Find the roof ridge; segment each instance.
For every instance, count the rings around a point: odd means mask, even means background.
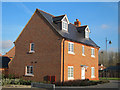
[[[37,8],[36,10],[43,12],[53,17],[55,17],[55,16],[51,14],[41,10]]]
[[[56,16],[54,17],[58,17],[65,16],[65,13],[64,15]]]
[[[85,25],[81,26],[76,26],[78,27],[82,27],[87,26],[89,25]]]

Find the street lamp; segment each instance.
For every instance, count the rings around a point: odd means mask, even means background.
[[[107,36],[106,39],[106,53],[107,51],[107,42],[109,42],[109,44],[112,44],[112,41],[111,40],[107,40]]]
[[[107,59],[108,61],[107,49],[107,44],[109,41],[109,44],[112,44],[112,41],[111,40],[107,40],[107,36],[106,39],[106,53]],[[107,78],[107,73],[106,74],[106,80]],[[105,71],[107,72],[107,70]]]

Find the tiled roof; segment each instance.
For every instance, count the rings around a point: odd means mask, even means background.
[[[15,47],[14,47],[3,56],[6,56],[10,58],[13,58],[15,54]]]
[[[53,21],[54,19],[57,20],[61,20],[64,16],[65,15],[61,16],[58,16],[56,17],[41,10],[37,9],[35,10],[38,11],[49,23],[59,35],[66,39],[80,43],[91,46],[99,48],[100,47],[93,42],[95,41],[93,41],[89,38],[90,39],[84,38],[82,34],[77,31],[80,30],[84,30],[87,25],[85,26],[77,27],[74,25],[70,23],[68,26],[68,32],[67,32],[60,30],[60,26],[54,23]]]

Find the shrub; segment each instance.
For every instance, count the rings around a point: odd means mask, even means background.
[[[58,86],[87,86],[100,84],[104,83],[108,83],[110,81],[90,81],[87,79],[85,80],[73,80],[62,82],[55,82],[55,85]]]
[[[8,77],[10,79],[15,79],[15,75],[9,74]]]

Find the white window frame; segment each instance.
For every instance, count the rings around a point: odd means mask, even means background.
[[[29,53],[34,53],[35,52],[34,49],[34,45],[35,47],[34,43],[30,43],[30,49]],[[31,50],[32,48],[32,44],[33,46],[33,50]]]
[[[85,38],[89,38],[89,31],[85,30]],[[86,29],[88,29],[87,27]]]
[[[95,68],[93,67],[91,67],[91,78],[95,78]],[[94,70],[94,71],[93,72],[93,70]]]
[[[25,76],[34,76],[33,73],[33,66],[26,66],[25,69]],[[32,69],[32,74],[31,71],[31,67]],[[27,67],[28,67],[28,68],[27,69]],[[28,69],[29,69],[29,70],[28,71]]]
[[[95,49],[93,48],[91,48],[91,57],[95,57]]]
[[[82,56],[85,56],[85,48],[83,44],[82,47]]]
[[[62,21],[62,30],[67,31],[68,31],[68,23],[66,21]]]
[[[74,78],[74,67],[72,66],[68,66],[68,80],[73,80]],[[73,73],[72,71],[73,68]],[[69,71],[70,71],[70,72],[69,73]]]
[[[71,54],[75,54],[74,51],[74,43],[70,42],[68,42],[68,53]]]

